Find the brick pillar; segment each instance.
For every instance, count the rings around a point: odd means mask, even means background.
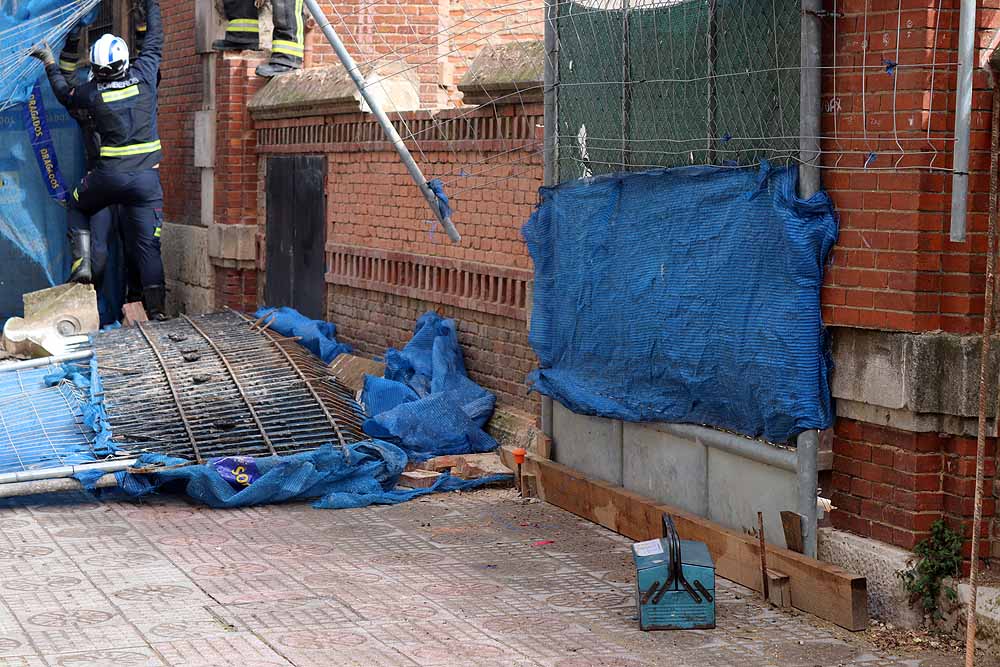
[[[251,97],[267,82],[253,72],[262,59],[237,54],[218,57],[216,72],[216,154],[214,174],[215,195],[214,200],[214,225],[240,225],[244,230],[256,229],[258,210],[258,162],[256,152],[256,137],[247,107]],[[256,260],[238,257],[218,256],[210,250],[215,271],[215,295],[216,305],[247,311],[253,311],[258,305]]]

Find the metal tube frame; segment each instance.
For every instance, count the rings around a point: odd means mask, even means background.
[[[543,86],[543,142],[544,152],[543,183],[544,187],[551,187],[559,183],[558,166],[558,148],[556,127],[558,120],[558,4],[557,0],[545,0],[544,41],[545,54]],[[551,438],[553,434],[553,403],[551,397],[542,395],[541,400],[541,429],[544,434]]]
[[[954,242],[963,242],[966,238],[967,208],[971,119],[976,23],[976,0],[961,0],[958,57],[959,62],[956,97],[955,126],[955,144],[953,162],[950,240]]]
[[[451,240],[456,243],[461,240],[461,236],[449,217],[444,215],[439,206],[438,199],[429,186],[426,179],[390,120],[377,101],[370,95],[365,79],[353,58],[349,53],[324,13],[315,0],[305,0],[305,4],[337,55],[365,102],[376,118],[389,141],[393,146],[416,185]]]
[[[820,167],[821,151],[821,98],[822,72],[821,68],[822,30],[821,19],[823,8],[823,0],[801,0],[800,94],[800,147],[799,192],[801,198],[808,200],[821,189]],[[815,429],[801,433],[797,438],[796,458],[796,470],[798,485],[798,512],[802,518],[802,528],[804,555],[815,558],[817,553],[818,493],[818,456],[819,434]]]

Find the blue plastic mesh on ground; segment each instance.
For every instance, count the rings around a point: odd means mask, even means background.
[[[837,237],[837,224],[830,198],[822,192],[807,201],[796,198],[797,169],[775,169],[765,162],[759,170],[693,167],[606,176],[570,182],[542,191],[542,202],[522,230],[536,269],[530,339],[541,365],[530,377],[534,389],[552,397],[575,412],[636,421],[663,421],[705,424],[779,442],[788,441],[803,430],[829,427],[833,419],[828,375],[831,365],[819,308],[824,261]]]
[[[329,363],[340,354],[352,352],[350,345],[339,343],[336,338],[336,327],[333,323],[320,320],[313,320],[306,317],[293,308],[287,307],[278,308],[261,308],[255,313],[255,317],[262,318],[262,324],[285,336],[300,337],[300,343],[325,362]]]
[[[377,380],[366,378],[362,400],[370,417],[363,425],[365,432],[373,437],[397,443],[414,458],[426,458],[438,455],[493,451],[498,443],[482,430],[492,414],[495,404],[495,396],[468,378],[457,337],[456,322],[429,311],[418,319],[413,336],[403,350],[389,349],[386,354],[385,378]],[[401,401],[406,396],[416,396],[419,400]]]
[[[118,473],[119,485],[129,495],[142,496],[161,488],[180,487],[192,498],[213,507],[229,508],[297,500],[317,499],[314,507],[330,509],[367,506],[373,504],[397,504],[428,493],[468,489],[495,482],[510,476],[497,476],[475,480],[463,480],[443,475],[431,489],[399,489],[394,487],[407,462],[407,455],[395,445],[374,440],[351,444],[346,453],[331,445],[326,445],[315,451],[281,457],[268,457],[255,459],[259,475],[249,486],[239,486],[226,481],[212,465],[195,465],[183,460],[152,454],[142,455],[136,465],[140,467],[155,464],[183,466],[150,474]]]
[[[91,384],[90,379],[93,369],[87,363],[71,371],[76,375],[73,382],[62,382],[67,376],[66,368],[48,366],[0,373],[0,473],[48,468],[92,462],[110,453],[110,435],[93,416]]]

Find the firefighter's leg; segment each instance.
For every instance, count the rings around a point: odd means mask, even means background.
[[[261,76],[273,76],[293,71],[302,67],[304,47],[303,0],[272,0],[274,27],[272,35],[272,49],[269,63],[257,67],[257,74]]]
[[[213,42],[213,48],[217,50],[259,50],[259,31],[258,14],[255,0],[223,0],[226,22],[225,39]]]
[[[130,254],[137,269],[142,287],[143,303],[150,319],[165,319],[165,279],[160,247],[160,238],[162,231],[162,190],[157,169],[150,169],[137,175],[130,188],[132,195],[131,203],[123,208],[123,223],[126,227],[126,253]]]

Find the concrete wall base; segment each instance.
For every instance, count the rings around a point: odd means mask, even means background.
[[[204,313],[214,310],[214,270],[209,258],[208,230],[203,227],[165,222],[162,227],[161,238],[161,248],[166,276],[166,284],[168,293],[167,308],[169,313]]]
[[[980,586],[977,595],[977,611],[976,644],[978,649],[991,656],[1000,656],[1000,587],[992,586]],[[963,638],[966,630],[966,617],[970,599],[971,589],[967,583],[957,584],[948,582],[958,593],[958,599],[953,602],[943,599],[941,605],[944,615],[942,626]]]
[[[818,533],[818,556],[819,560],[839,566],[849,571],[866,577],[869,600],[869,612],[871,617],[905,628],[918,628],[923,622],[923,614],[909,602],[909,597],[896,573],[908,567],[908,562],[912,555],[909,551],[874,540],[831,528],[821,528]]]

